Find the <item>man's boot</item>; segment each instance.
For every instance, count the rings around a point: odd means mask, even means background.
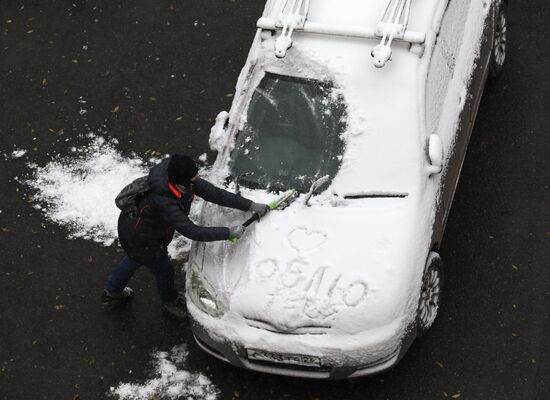
[[[131,301],[134,296],[133,291],[130,287],[126,286],[121,292],[117,293],[113,293],[106,289],[103,292],[101,297],[102,303],[105,308],[109,308],[125,304]]]
[[[186,322],[188,317],[187,312],[186,304],[184,295],[180,294],[180,295],[174,302],[162,304],[161,310],[165,316],[171,319],[181,322]]]

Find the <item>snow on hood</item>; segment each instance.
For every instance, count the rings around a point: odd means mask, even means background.
[[[415,221],[410,215],[414,215],[415,203],[414,199],[370,199],[352,200],[333,206],[317,199],[311,207],[305,207],[301,198],[284,211],[275,211],[248,229],[244,237],[237,244],[223,243],[198,244],[192,259],[194,264],[199,267],[212,285],[228,299],[230,311],[250,320],[268,324],[281,331],[291,331],[302,328],[330,328],[352,333],[389,324],[405,316],[411,288],[416,288],[414,257],[410,256],[415,247]],[[221,213],[206,211],[210,217],[215,214],[224,219]],[[202,266],[195,263],[202,261]]]

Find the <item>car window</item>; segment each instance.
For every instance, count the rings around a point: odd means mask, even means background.
[[[457,58],[460,50],[470,7],[471,0],[451,0],[448,5],[443,18],[441,26],[433,52],[428,73],[426,93],[426,121],[429,134],[438,133],[439,123],[444,104],[449,83],[453,76]]]
[[[238,132],[234,150],[231,156],[231,167],[233,176],[243,176],[240,180],[241,184],[248,187],[278,190],[293,188],[299,191],[307,191],[312,183],[321,176],[329,175],[332,179],[339,169],[344,148],[344,142],[341,136],[346,130],[346,109],[342,98],[330,83],[307,79],[303,79],[267,73],[255,89],[248,107],[246,123],[243,129]]]

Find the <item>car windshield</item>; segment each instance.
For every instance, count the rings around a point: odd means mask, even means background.
[[[267,73],[253,93],[248,109],[246,123],[236,137],[236,145],[231,157],[232,176],[239,177],[240,184],[252,188],[261,188],[271,190],[280,190],[292,188],[305,193],[315,180],[325,175],[333,178],[340,166],[344,147],[342,135],[346,129],[346,109],[341,95],[337,94],[332,84],[315,80],[290,77]]]

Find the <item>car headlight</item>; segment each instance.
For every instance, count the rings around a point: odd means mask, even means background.
[[[189,283],[190,287],[189,291],[192,302],[202,311],[214,317],[220,318],[225,312],[225,308],[224,303],[220,300],[213,287],[199,271],[197,267],[193,267],[191,271],[191,275]]]

